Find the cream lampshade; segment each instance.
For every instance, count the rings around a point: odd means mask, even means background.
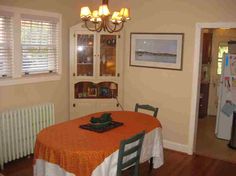
[[[118,89],[117,88],[116,84],[115,83],[111,83],[109,89],[110,87],[110,89],[112,93],[112,98],[114,98],[114,90]]]
[[[107,5],[106,4],[102,4],[104,5],[99,6],[99,16],[102,16],[100,17],[105,16],[111,15],[110,14],[110,12]]]
[[[90,11],[89,7],[82,7],[81,10],[80,17],[83,19],[88,20],[89,19],[91,15],[91,11]]]

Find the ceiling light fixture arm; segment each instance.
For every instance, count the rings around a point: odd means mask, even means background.
[[[106,26],[106,30],[110,33],[117,32],[121,31],[124,25],[123,21],[122,23],[118,24],[113,23],[114,27],[112,29],[111,27],[108,23]]]

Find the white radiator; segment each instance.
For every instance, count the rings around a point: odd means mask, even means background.
[[[42,129],[51,125],[55,123],[54,110],[54,104],[44,104],[40,105],[22,108],[8,111],[0,113],[0,164],[2,170],[3,168],[3,164],[16,159],[21,158],[33,153],[36,136]]]

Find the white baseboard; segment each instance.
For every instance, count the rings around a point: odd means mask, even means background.
[[[190,151],[190,150],[188,146],[189,145],[186,145],[170,141],[166,140],[163,141],[164,148],[172,150],[181,152],[186,153],[190,155],[193,153],[191,152]]]

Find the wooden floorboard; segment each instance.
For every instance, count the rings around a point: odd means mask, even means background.
[[[164,150],[165,164],[161,167],[157,169],[153,169],[150,173],[149,170],[149,163],[143,163],[140,167],[140,175],[143,176],[236,176],[236,164],[201,156],[196,155],[192,156],[177,152],[168,150]],[[32,157],[22,159],[9,163],[5,165],[5,169],[0,172],[6,176],[33,176]],[[128,171],[124,172],[124,176],[128,176]]]
[[[218,159],[231,162],[236,163],[236,150],[234,150],[228,147],[228,142],[230,141],[217,138],[215,134],[216,121],[216,117],[214,116],[207,116],[204,118],[198,119],[198,126],[196,142],[196,153],[200,155]]]

